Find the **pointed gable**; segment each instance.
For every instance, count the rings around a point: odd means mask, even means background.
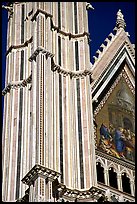
[[[133,86],[134,86],[135,68],[134,70],[135,62],[135,52],[134,45],[132,45],[130,41],[128,32],[125,32],[124,27],[125,29],[125,23],[123,17],[119,17],[121,11],[118,11],[117,16],[116,26],[113,31],[114,31],[114,33],[110,33],[106,39],[105,38],[105,43],[101,45],[99,50],[96,52],[98,56],[96,57],[94,56],[95,61],[91,68],[92,70],[92,77],[93,81],[91,85],[92,85],[92,90],[93,100],[98,100],[98,98],[103,89],[105,89],[114,76],[124,68],[126,73],[130,79]],[[125,68],[123,67],[126,63],[126,67]]]
[[[107,45],[102,44],[100,50],[97,51],[98,56],[95,61],[92,67],[92,76],[93,82],[91,83],[93,106],[93,112],[95,124],[96,125],[95,130],[96,146],[99,151],[103,151],[107,154],[115,157],[123,161],[134,162],[135,158],[135,93],[135,50],[129,39],[129,34],[125,30],[126,25],[120,9],[117,14],[116,26],[114,30],[115,34],[111,33],[105,40],[107,43]],[[123,142],[123,143],[116,139],[121,137]]]

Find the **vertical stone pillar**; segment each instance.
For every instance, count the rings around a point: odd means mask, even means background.
[[[31,184],[29,188],[29,202],[34,202],[35,193],[35,189],[33,188],[35,188],[33,184]]]
[[[131,195],[134,196],[135,196],[135,184],[134,180],[130,180]]]
[[[106,196],[109,202],[110,200],[111,202],[111,194],[109,189],[107,189],[106,192]]]
[[[40,165],[35,165],[26,175],[22,180],[23,183],[27,185],[29,185],[29,202],[55,202],[55,198],[53,197],[52,182],[56,180],[60,175],[61,174],[55,171]]]
[[[122,191],[123,189],[122,190],[122,185],[121,174],[119,173],[117,173],[117,178],[118,190]]]
[[[109,178],[108,169],[106,169],[108,168],[104,169],[104,175],[105,185],[109,185]]]

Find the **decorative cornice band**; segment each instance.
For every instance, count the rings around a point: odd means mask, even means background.
[[[57,30],[57,32],[65,36],[68,36],[70,41],[71,38],[77,38],[87,36],[89,40],[89,38],[90,34],[84,31],[83,33],[75,34],[70,33],[68,32],[62,31],[59,27],[54,25],[52,19],[51,20],[51,30]]]
[[[130,169],[135,170],[135,163],[132,162],[128,160],[129,161],[125,161],[121,159],[115,157],[111,155],[97,149],[95,150],[96,158],[96,162],[98,159],[98,157],[105,159],[106,159],[111,162],[113,162],[119,165],[123,165],[122,166]]]
[[[34,52],[29,59],[29,60],[31,63],[34,59],[35,61],[37,56],[40,52],[45,55],[46,55],[47,59],[49,57],[53,58],[50,60],[52,60],[51,65],[51,69],[53,72],[57,71],[59,73],[65,75],[63,76],[67,76],[70,75],[71,79],[73,77],[75,78],[84,77],[88,75],[92,75],[92,71],[87,69],[80,71],[70,71],[60,67],[60,66],[55,64],[54,59],[53,61],[54,54],[51,53],[44,48],[39,46]]]
[[[105,196],[104,193],[104,191],[99,189],[100,188],[95,187],[91,187],[90,189],[83,190],[75,189],[71,189],[67,187],[60,183],[59,183],[58,187],[58,191],[59,191],[61,196],[59,197],[62,197],[68,200],[72,199],[71,200],[71,201],[74,200],[72,201],[78,202],[78,200],[81,201],[84,199],[92,199],[90,198],[97,200],[99,197],[104,196]]]
[[[50,18],[54,16],[52,15],[51,14],[46,12],[46,11],[39,9],[37,9],[31,20],[32,21],[36,20],[37,15],[40,13],[44,14],[44,15],[47,17],[45,18],[50,17]]]
[[[36,59],[37,55],[41,52],[43,53],[41,54],[45,54],[47,58],[49,57],[53,58],[54,56],[55,55],[51,53],[44,48],[40,46],[34,51],[34,52],[29,59],[30,63],[31,62]]]
[[[7,85],[2,92],[3,97],[8,91],[9,93],[11,89],[15,89],[27,86],[27,84],[31,83],[32,79],[32,73],[28,78],[21,81],[12,82]]]
[[[91,70],[76,71],[72,71],[66,70],[62,68],[58,65],[56,65],[53,61],[52,66],[51,70],[54,71],[52,72],[56,71],[60,74],[63,74],[63,76],[67,76],[70,75],[70,78],[74,77],[75,78],[84,77],[88,75],[92,75],[92,74]]]
[[[53,19],[52,21],[53,14],[52,16],[51,14],[46,12],[46,11],[39,9],[37,9],[37,10],[33,16],[31,20],[32,21],[36,20],[37,15],[40,13],[44,14],[46,17],[46,18],[49,17],[51,18],[51,30],[57,30],[57,32],[65,36],[68,36],[70,40],[72,38],[77,38],[87,36],[88,40],[89,43],[90,41],[90,36],[89,38],[90,34],[86,32],[85,32],[78,34],[74,34],[63,31],[57,26],[56,27],[53,23]]]
[[[27,47],[29,43],[31,43],[33,39],[33,37],[31,37],[31,38],[22,44],[18,45],[11,45],[7,51],[6,54],[6,55],[10,54],[8,53],[11,52],[12,49],[16,49],[20,48]]]
[[[62,183],[58,183],[58,190],[60,193],[61,197],[68,197],[68,200],[71,196],[71,198],[76,199],[76,198],[80,200],[86,198],[92,198],[94,197],[95,199],[99,197],[105,193],[97,187],[91,187],[90,189],[86,190],[71,189],[67,187],[63,184]],[[30,186],[31,185],[33,184],[35,180],[39,177],[41,177],[45,179],[51,180],[52,181],[57,178],[61,175],[60,173],[53,170],[45,167],[41,165],[37,164],[25,175],[25,176],[22,180],[23,183]]]
[[[57,178],[61,175],[60,173],[53,170],[45,167],[41,165],[37,164],[25,175],[25,177],[21,180],[24,184],[29,185],[31,185],[38,177],[39,176],[40,176],[46,179],[47,178],[51,179],[52,180],[56,179]]]

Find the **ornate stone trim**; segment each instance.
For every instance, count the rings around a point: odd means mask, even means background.
[[[116,191],[113,187],[105,185],[105,184],[98,182],[98,188],[102,190],[103,191],[105,191],[105,194],[108,199],[107,201],[110,202],[128,202],[126,201],[130,202],[134,202],[134,197],[131,195],[129,195],[124,192],[118,191],[116,188]]]
[[[94,111],[94,117],[97,115],[104,105],[112,92],[113,92],[114,88],[116,87],[122,76],[124,77],[127,83],[127,84],[129,87],[132,93],[135,95],[135,91],[134,88],[129,80],[127,75],[124,70],[120,73],[120,74],[116,80],[107,93],[103,99]]]
[[[46,17],[47,18],[48,17],[52,18],[54,16],[52,15],[49,13],[48,13],[45,11],[41,9],[37,9],[31,20],[32,21],[36,20],[37,15],[40,13],[44,14]]]
[[[67,70],[56,64],[55,63],[53,59],[54,55],[53,53],[52,55],[52,53],[48,51],[44,48],[40,46],[34,51],[34,52],[29,59],[29,60],[31,63],[34,59],[35,61],[37,56],[40,52],[45,55],[46,55],[47,59],[49,57],[53,58],[50,60],[52,60],[51,65],[51,69],[53,72],[56,71],[61,74],[63,74],[63,76],[68,76],[69,74],[71,78],[73,77],[75,78],[84,77],[88,75],[90,75],[88,76],[92,75],[92,71],[89,69],[90,70],[86,69],[82,71],[71,71]]]
[[[31,37],[31,38],[22,44],[18,45],[11,45],[7,51],[6,54],[6,55],[10,54],[8,53],[12,51],[12,49],[16,49],[20,48],[27,47],[29,43],[31,43],[33,39],[33,37]]]
[[[96,156],[96,160],[99,158],[105,159],[104,158],[108,160],[109,161],[113,162],[122,166],[128,168],[132,170],[135,170],[135,166],[134,163],[128,160],[127,162],[127,160],[125,161],[117,158],[113,156],[111,156],[111,155],[97,149],[95,151]]]
[[[94,61],[93,66],[95,67],[97,63],[98,63],[101,58],[102,60],[102,58],[106,51],[112,44],[117,37],[122,31],[123,30],[117,31],[120,32],[116,34],[114,33],[110,33],[106,39],[104,40],[105,44],[103,42],[100,47],[96,52],[96,54],[97,55],[93,56]],[[127,46],[127,47],[131,54],[134,59],[135,59],[135,52],[133,48],[132,50],[132,48],[128,41],[126,40],[127,41],[123,42],[119,49],[116,53],[114,57],[115,58],[121,49],[125,46]],[[115,27],[113,30],[115,31]]]
[[[31,83],[32,79],[32,73],[28,78],[21,81],[17,81],[9,83],[4,89],[2,92],[3,97],[8,91],[9,93],[11,89],[16,89],[27,86],[27,84]]]
[[[61,174],[58,172],[43,166],[38,164],[36,164],[26,175],[21,181],[25,184],[27,185],[31,185],[38,177],[39,176],[46,179],[46,178],[53,179],[51,180],[58,178]]]
[[[75,77],[73,78],[78,78],[87,76],[88,75],[92,75],[92,74],[91,70],[76,71],[72,71],[66,70],[63,68],[62,68],[58,65],[56,65],[53,61],[52,66],[52,68],[51,68],[53,72],[56,71],[61,74],[63,74],[63,76],[67,76],[70,75],[70,78]]]
[[[91,35],[89,33],[85,32],[78,34],[74,34],[63,31],[57,26],[56,27],[53,23],[52,17],[53,19],[53,15],[52,15],[49,13],[48,13],[45,11],[41,9],[37,9],[37,10],[33,16],[31,20],[32,21],[36,20],[37,15],[40,13],[44,14],[46,17],[46,18],[49,17],[51,18],[51,30],[55,30],[53,31],[57,30],[57,32],[65,36],[68,36],[70,40],[72,38],[77,38],[87,36],[88,40],[89,43],[91,41],[89,37]]]
[[[68,200],[75,201],[73,202],[78,202],[78,200],[81,201],[87,199],[89,199],[90,202],[92,198],[92,200],[97,200],[101,197],[103,197],[101,196],[105,197],[104,192],[98,188],[96,187],[91,187],[90,189],[86,190],[81,190],[75,189],[65,188],[64,191],[63,195],[60,195],[64,198]]]
[[[133,58],[135,59],[135,49],[131,46],[130,45],[128,41],[125,41],[125,44],[128,48]]]
[[[91,40],[89,38],[90,34],[84,31],[83,33],[75,34],[70,33],[68,32],[62,31],[59,27],[54,25],[52,19],[51,20],[51,30],[55,30],[53,31],[57,30],[57,32],[65,36],[68,36],[70,41],[71,38],[77,38],[87,36],[89,41]]]
[[[36,59],[37,55],[41,52],[43,53],[41,54],[45,54],[47,58],[49,57],[53,58],[54,56],[55,55],[51,53],[42,47],[40,45],[34,52],[29,59],[30,63],[31,62]]]

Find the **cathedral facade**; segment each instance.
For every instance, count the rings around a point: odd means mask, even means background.
[[[126,24],[121,9],[117,13],[115,29],[108,36],[102,44],[94,57],[94,64],[90,62],[89,44],[90,40],[88,29],[88,10],[92,8],[91,4],[84,2],[14,2],[4,7],[8,10],[8,23],[6,65],[5,87],[2,93],[4,96],[4,109],[2,147],[2,201],[30,202],[102,202],[106,201],[111,202],[135,202],[135,100],[135,49],[129,38],[128,32],[125,31]]]

